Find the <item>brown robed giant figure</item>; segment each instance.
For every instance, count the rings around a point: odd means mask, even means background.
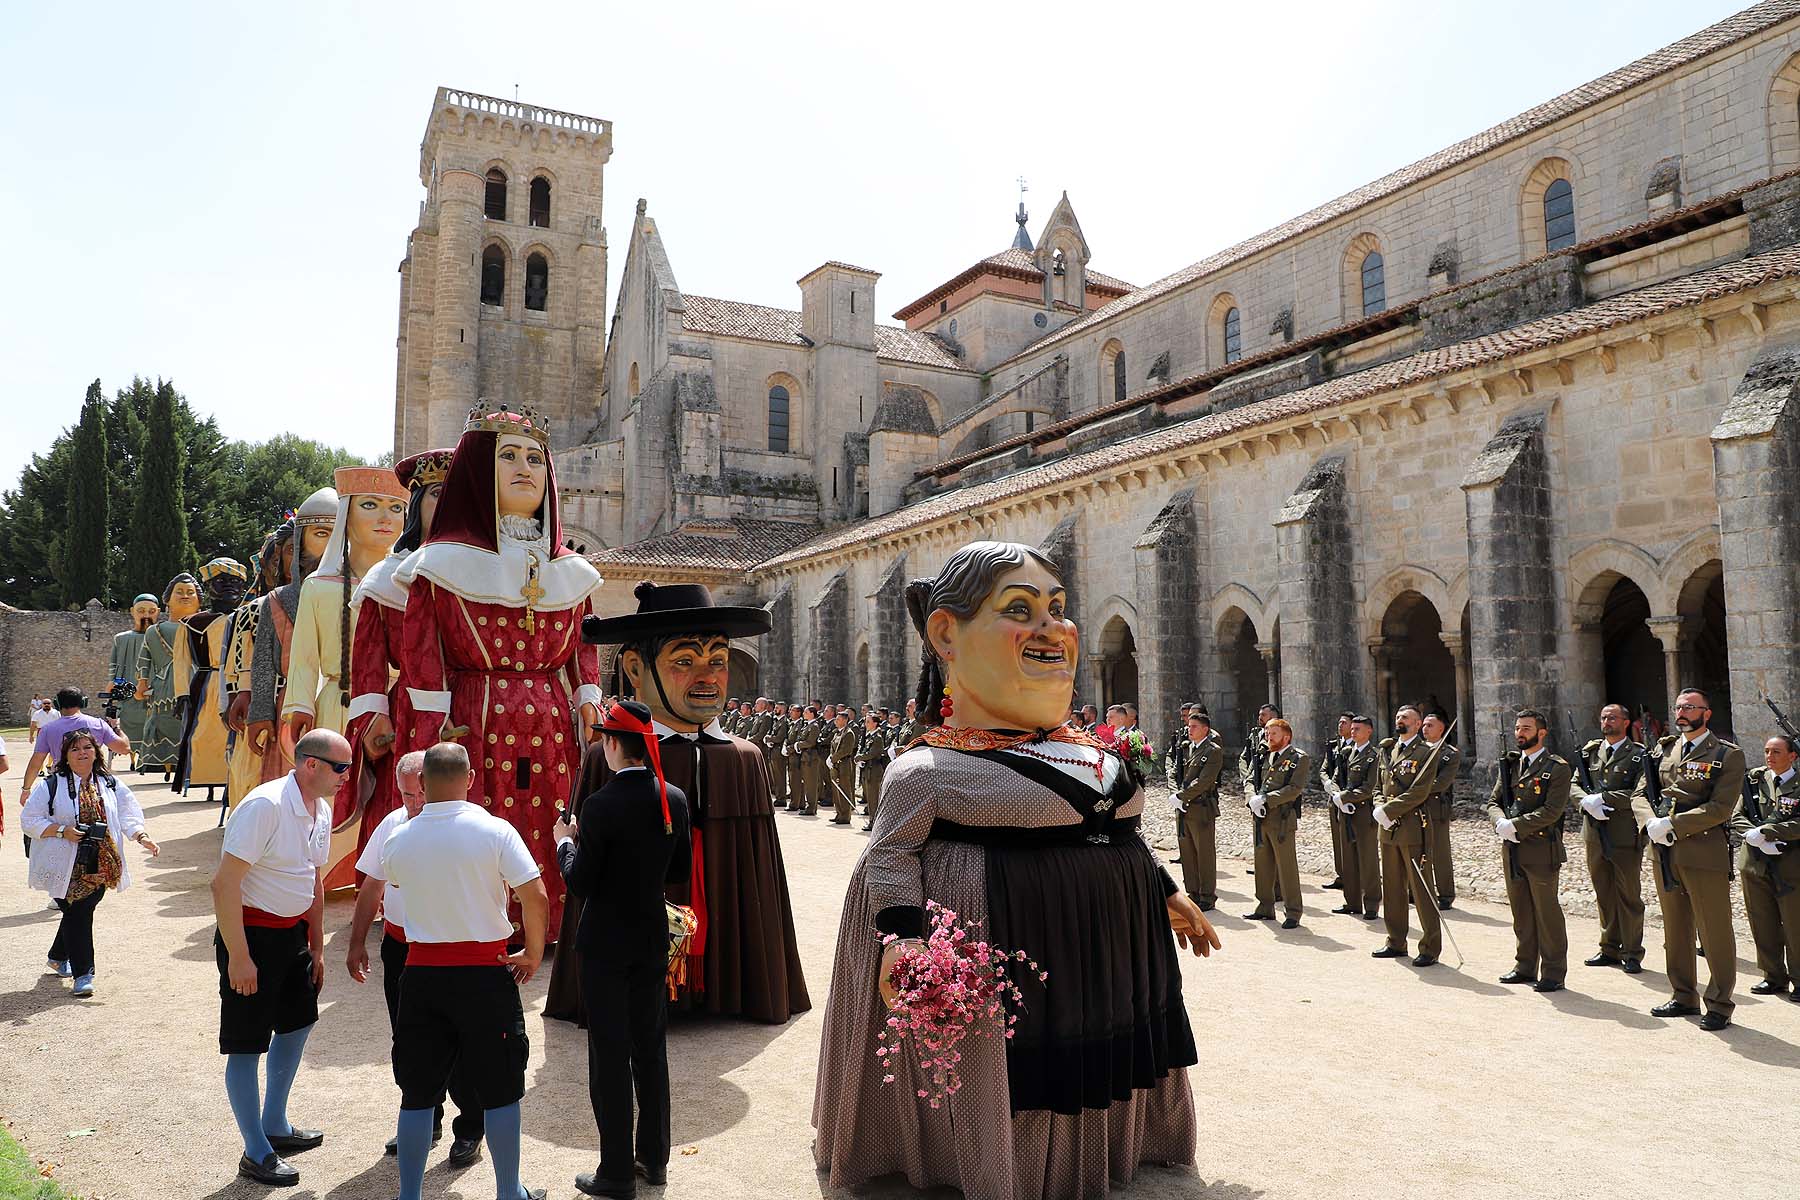
[[[763,753],[753,742],[725,733],[716,720],[725,702],[730,638],[767,633],[771,617],[761,608],[714,606],[709,590],[699,585],[656,586],[647,582],[637,585],[638,612],[608,619],[588,618],[581,634],[588,643],[623,645],[620,660],[637,697],[651,709],[666,780],[689,797],[694,863],[690,881],[669,886],[668,899],[694,908],[703,922],[689,948],[689,975],[671,1007],[779,1023],[811,1007],[802,969]],[[545,1012],[550,1016],[583,1024],[576,931],[582,907],[572,894],[565,903],[564,929],[552,970]],[[578,819],[580,804],[611,777],[602,752],[590,746],[570,796],[571,819]]]

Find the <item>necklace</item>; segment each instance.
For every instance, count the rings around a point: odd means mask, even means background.
[[[971,752],[1001,750],[1012,750],[1053,763],[1071,764],[1075,761],[1026,748],[1030,744],[1042,742],[1084,746],[1101,752],[1100,762],[1080,765],[1091,766],[1100,782],[1104,784],[1105,755],[1109,752],[1108,748],[1091,734],[1062,726],[1046,732],[1007,733],[975,728],[954,728],[940,725],[928,727],[914,744],[923,743],[931,746]]]
[[[1070,758],[1044,752],[1023,744],[1014,746],[1006,747],[1008,751],[1028,756],[1061,766],[1082,766],[1094,771],[1097,783],[1103,785],[1105,776],[1105,756],[1103,751],[1097,760],[1090,762],[1081,757]],[[1096,806],[1102,811],[1111,805],[1103,803]]]

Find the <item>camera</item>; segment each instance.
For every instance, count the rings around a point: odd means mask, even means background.
[[[109,828],[103,820],[87,824],[76,824],[75,828],[82,836],[76,846],[75,857],[75,871],[86,874],[99,873],[101,845],[109,838]]]
[[[104,717],[110,720],[117,720],[120,714],[120,704],[124,701],[132,699],[135,693],[135,687],[130,681],[115,677],[104,697],[103,712]]]

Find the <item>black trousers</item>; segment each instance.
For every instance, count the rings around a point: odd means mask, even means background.
[[[92,973],[95,966],[93,931],[94,910],[103,898],[107,888],[98,887],[85,897],[73,903],[58,898],[55,902],[62,914],[56,935],[49,952],[49,958],[56,961],[69,960],[73,973],[77,977]]]
[[[479,1099],[468,1079],[459,1059],[457,1067],[453,1068],[448,1089],[458,1111],[452,1122],[453,1138],[478,1141],[484,1134],[484,1113]],[[397,1027],[402,976],[406,966],[407,944],[384,934],[379,951],[383,969],[383,988],[392,1032]],[[441,1127],[444,1113],[443,1104],[437,1104],[434,1114],[434,1126]]]
[[[628,1181],[634,1177],[633,1157],[651,1167],[665,1166],[670,1156],[670,1088],[666,1049],[667,1010],[666,959],[624,965],[584,956],[582,966],[582,995],[588,1023],[590,1096],[601,1138],[600,1177],[611,1181]],[[634,1140],[633,1102],[634,1084],[637,1109]]]
[[[431,1109],[442,1104],[452,1077],[461,1071],[480,1109],[503,1108],[519,1102],[523,1095],[529,1046],[519,993],[510,970],[502,966],[425,966],[412,964],[403,973],[392,1051],[395,1081],[401,1090],[401,1109]]]

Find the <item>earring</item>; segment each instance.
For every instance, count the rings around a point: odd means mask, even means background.
[[[953,704],[949,687],[946,685],[941,689],[943,694],[940,704],[940,717],[946,719],[953,715]]]

